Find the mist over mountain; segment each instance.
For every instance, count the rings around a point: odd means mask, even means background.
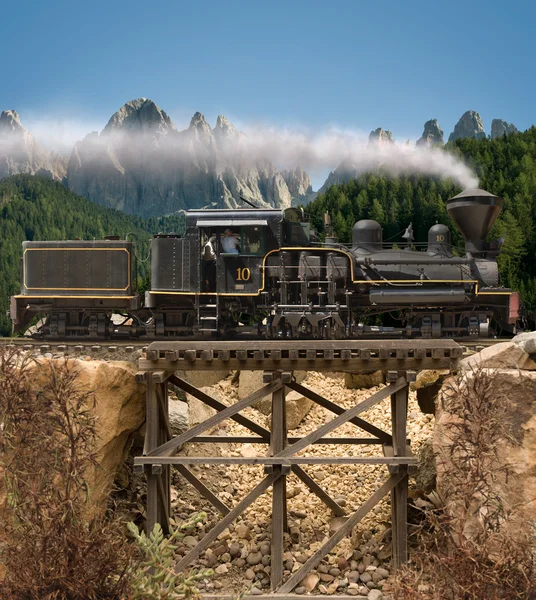
[[[308,175],[301,170],[281,172],[269,160],[249,155],[243,145],[245,138],[225,117],[219,116],[213,129],[200,112],[195,113],[186,131],[178,131],[168,115],[151,100],[141,98],[127,103],[113,115],[101,133],[91,133],[75,145],[68,165],[67,176],[68,185],[71,190],[98,203],[141,216],[169,214],[178,210],[211,206],[222,208],[233,208],[244,205],[240,202],[240,195],[259,206],[288,207],[292,201],[307,201],[307,194],[312,191]]]
[[[324,173],[333,168],[319,192],[325,192],[331,185],[343,183],[364,173],[378,171],[394,176],[405,174],[419,174],[451,179],[460,187],[477,187],[479,180],[462,159],[444,148],[443,133],[436,119],[427,121],[417,145],[396,143],[391,130],[378,128],[367,136],[362,132],[332,128],[308,131],[261,125],[249,126],[242,132],[221,114],[212,128],[200,112],[194,114],[187,129],[180,132],[166,112],[149,99],[141,98],[128,102],[113,114],[101,132],[93,131],[75,143],[69,157],[49,150],[52,139],[44,139],[42,146],[23,125],[16,111],[7,110],[0,114],[0,178],[18,173],[43,175],[61,182],[74,192],[99,204],[143,217],[173,214],[181,210],[206,207],[233,208],[244,206],[241,196],[260,207],[287,207],[293,204],[306,204],[315,197],[308,172]],[[450,138],[480,138],[486,137],[479,114],[469,110],[462,116]],[[53,138],[64,130],[45,120],[32,123],[43,136]],[[516,133],[516,127],[497,118],[492,124],[492,137]],[[77,138],[82,130],[80,124],[75,129]]]

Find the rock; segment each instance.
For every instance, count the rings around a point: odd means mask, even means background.
[[[243,195],[260,207],[289,207],[294,197],[289,189],[290,185],[297,199],[306,198],[299,193],[309,188],[306,174],[297,171],[280,173],[271,162],[252,151],[247,144],[247,139],[223,116],[218,117],[215,128],[211,128],[201,113],[195,113],[187,130],[178,132],[168,115],[150,99],[140,98],[128,102],[113,115],[101,133],[93,132],[75,145],[68,164],[67,179],[71,190],[101,204],[145,217],[176,213],[178,210],[203,207],[230,208],[243,207],[238,198]]]
[[[480,367],[485,368],[511,369],[536,370],[536,362],[532,360],[529,354],[525,352],[524,347],[532,348],[532,338],[521,338],[517,343],[511,342],[504,342],[490,346],[479,352],[460,361],[459,369],[469,371]]]
[[[200,423],[205,421],[214,415],[216,411],[199,400],[190,394],[186,394],[186,400],[188,407],[188,419],[190,428]],[[199,389],[223,403],[224,398],[222,396],[218,391],[208,387],[200,387]],[[204,435],[208,435],[213,432],[219,426],[215,426],[204,431]]]
[[[319,576],[314,573],[309,573],[301,580],[301,585],[307,593],[311,593],[320,580]]]
[[[372,589],[367,596],[368,600],[383,600],[384,597],[382,592],[380,590]]]
[[[107,501],[110,488],[126,457],[133,437],[145,421],[145,386],[135,381],[136,367],[129,362],[115,361],[86,361],[78,359],[68,360],[78,371],[77,382],[83,389],[93,391],[95,398],[94,412],[96,423],[96,439],[94,451],[98,468],[87,477],[91,488],[91,504],[96,508],[104,508]],[[62,364],[64,359],[54,359],[50,361],[41,360],[41,367],[36,373],[36,386],[40,377],[48,377],[49,364]]]
[[[410,389],[416,390],[419,407],[424,414],[435,414],[435,402],[437,395],[443,384],[443,382],[450,374],[450,370],[423,370],[418,373],[416,381],[410,385]]]
[[[345,524],[348,519],[348,517],[336,517],[332,519],[331,520],[329,524],[329,535],[331,536],[335,533]]]
[[[425,146],[444,145],[444,135],[443,131],[439,126],[437,119],[433,119],[428,121],[424,125],[424,130],[421,138],[417,141],[416,146]]]
[[[383,579],[384,579],[388,578],[390,574],[388,570],[384,568],[380,567],[379,566],[376,570],[376,573]]]
[[[369,137],[369,143],[386,144],[394,144],[393,134],[390,130],[386,130],[386,131],[381,128],[377,128],[376,130],[370,132]]]
[[[265,593],[259,588],[257,587],[252,587],[249,592],[252,595],[261,595]]]
[[[173,435],[177,436],[189,429],[189,415],[188,404],[182,401],[169,399],[168,413],[171,430]]]
[[[285,400],[286,408],[287,427],[289,430],[297,428],[313,406],[313,402],[295,391],[291,391],[286,394]],[[242,399],[246,397],[263,386],[262,377],[263,371],[241,371],[240,375],[238,395]],[[272,400],[270,395],[256,402],[253,406],[262,413],[268,416],[271,412]],[[299,383],[305,378],[307,372],[301,371],[297,371],[293,374]]]
[[[210,370],[208,371],[178,371],[177,375],[195,387],[202,388],[213,386],[229,377],[229,370]]]
[[[222,564],[215,568],[214,572],[216,573],[214,574],[220,575],[224,574],[228,572],[228,568],[226,564]]]
[[[334,580],[334,576],[328,573],[323,573],[319,576],[321,581],[325,583],[330,583]]]
[[[298,586],[294,591],[295,594],[302,595],[307,592],[303,586]]]
[[[239,523],[235,528],[235,532],[236,536],[240,539],[245,539],[250,540],[251,538],[251,532],[249,527],[242,523]]]
[[[464,113],[456,125],[453,132],[450,134],[448,142],[452,142],[461,138],[468,138],[485,139],[486,136],[484,126],[480,116],[477,112],[471,110]]]
[[[430,439],[424,441],[419,449],[418,458],[419,462],[418,463],[417,471],[414,476],[416,490],[421,493],[425,494],[429,494],[436,488],[436,466],[432,440]],[[384,534],[384,538],[387,542],[387,532],[392,536],[392,532],[389,528]]]
[[[501,119],[493,119],[491,127],[491,139],[494,139],[502,137],[505,135],[510,135],[515,133],[519,133],[518,129],[512,124],[505,121]]]
[[[345,387],[349,389],[368,389],[385,383],[384,373],[381,371],[372,371],[367,373],[347,372],[344,375]]]
[[[242,371],[240,371],[238,391],[238,395],[239,399],[243,399],[264,386],[263,379],[263,371]],[[293,376],[299,384],[307,377],[307,371],[294,371]],[[269,412],[264,412],[263,414],[269,415],[271,411],[271,408]]]
[[[536,331],[534,332],[527,332],[516,335],[512,340],[512,344],[513,343],[520,348],[529,355],[536,355]]]
[[[502,526],[515,539],[522,539],[528,530],[536,525],[536,372],[504,369],[483,369],[480,375],[486,378],[486,397],[507,405],[507,410],[500,417],[506,432],[504,438],[493,443],[498,457],[493,456],[493,480],[488,494],[502,505],[509,518],[504,520]],[[460,415],[452,412],[451,407],[460,394],[453,393],[446,383],[440,394],[433,437],[433,445],[436,456],[437,476],[437,489],[452,516],[460,514],[454,492],[461,476],[453,465],[451,455],[452,439],[459,439],[459,434],[455,428],[460,419]],[[463,526],[465,535],[471,538],[481,525],[480,517],[489,509],[481,497],[475,496],[475,514],[470,514]],[[473,390],[474,378],[479,375],[467,370],[459,384],[461,390]],[[508,474],[504,473],[505,468],[509,470]]]
[[[194,536],[185,536],[182,541],[183,544],[189,548],[192,548],[197,545],[198,541]]]
[[[366,584],[372,580],[372,575],[371,577],[370,573],[365,571],[365,572],[360,575],[360,581]]]
[[[261,552],[252,552],[247,556],[246,560],[247,564],[253,566],[258,565],[261,561],[262,560],[262,556]]]
[[[251,569],[247,569],[245,573],[245,575],[246,579],[251,580],[255,579],[255,572]]]

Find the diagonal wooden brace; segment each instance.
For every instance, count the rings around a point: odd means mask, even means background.
[[[216,410],[221,411],[227,408],[227,406],[196,388],[184,380],[174,375],[169,377],[169,382],[180,388],[184,391],[195,397],[205,404]],[[266,429],[247,418],[239,414],[229,417],[251,431],[258,434],[268,443],[270,439],[270,432]]]
[[[300,569],[296,571],[284,585],[277,590],[277,594],[288,594],[297,586],[307,573],[316,567],[322,560],[345,536],[349,534],[352,530],[366,515],[385,495],[391,491],[402,478],[400,475],[393,475],[356,511],[352,514],[339,530],[330,537],[327,542],[312,555],[303,565]]]
[[[183,571],[205,550],[214,542],[221,533],[263,493],[270,487],[278,476],[273,473],[264,478],[251,492],[220,521],[179,561],[175,567],[175,572],[179,573]]]
[[[295,382],[287,383],[288,387],[308,398],[324,408],[338,415],[344,414],[345,409],[341,407],[304,386]],[[350,422],[380,439],[383,444],[392,444],[392,436],[386,432],[358,417],[354,417]]]
[[[253,393],[242,400],[226,408],[217,414],[197,425],[180,435],[149,452],[147,456],[160,456],[169,451],[180,446],[189,441],[204,431],[235,415],[240,411],[256,402],[265,396],[279,389],[284,385],[280,380],[276,380]]]
[[[386,387],[380,390],[364,401],[347,410],[332,420],[320,427],[310,434],[304,437],[299,441],[289,446],[275,456],[278,457],[288,457],[295,454],[350,420],[401,389],[408,385],[406,381],[405,377],[400,377],[397,382]]]

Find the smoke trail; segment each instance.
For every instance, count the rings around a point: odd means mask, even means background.
[[[271,128],[256,128],[247,131],[247,137],[242,142],[246,151],[251,155],[259,157],[264,156],[276,164],[286,167],[300,166],[307,170],[332,169],[342,163],[350,166],[358,172],[366,172],[380,168],[393,175],[412,173],[452,178],[463,188],[478,187],[478,179],[466,164],[453,155],[439,148],[384,142],[368,142],[367,137],[360,133],[332,129],[310,135],[289,130],[279,130]]]

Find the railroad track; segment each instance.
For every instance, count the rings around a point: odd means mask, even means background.
[[[42,354],[51,353],[61,353],[71,355],[88,355],[97,358],[105,354],[132,354],[140,352],[144,354],[153,340],[137,340],[117,341],[59,340],[55,341],[49,340],[44,341],[26,337],[0,337],[0,345],[16,346],[28,351],[37,351]],[[485,348],[508,340],[508,338],[484,338],[471,340],[453,339],[462,347],[464,355],[475,353]],[[302,347],[307,344],[308,340],[290,341],[284,341],[284,345],[293,344]],[[193,345],[200,341],[185,339],[179,341],[186,342],[191,341]],[[336,344],[343,345],[346,340],[341,340]],[[257,339],[250,341],[258,343],[263,340]],[[373,344],[376,340],[362,340],[369,341]],[[206,339],[205,344],[210,341]],[[315,340],[310,340],[312,344]]]

